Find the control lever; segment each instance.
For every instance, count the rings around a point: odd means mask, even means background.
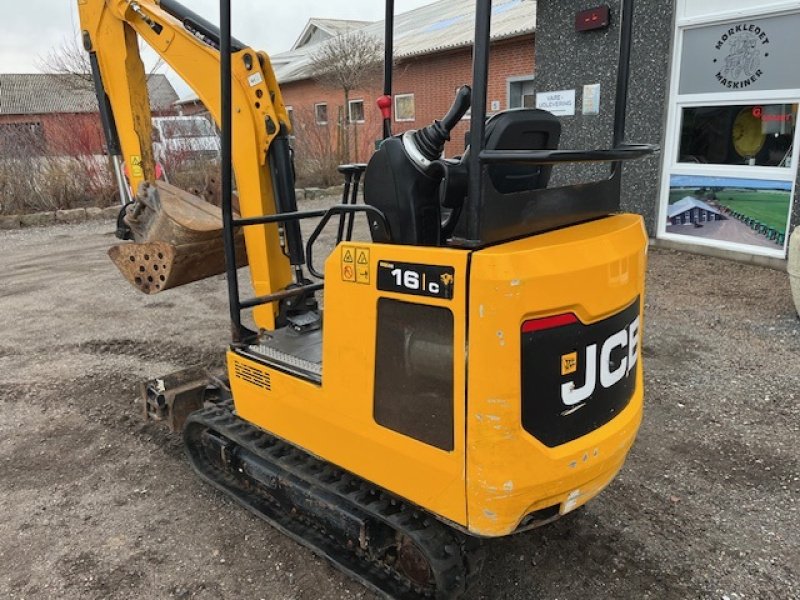
[[[464,84],[457,92],[454,102],[442,120],[436,120],[430,125],[414,132],[414,141],[419,151],[427,160],[432,161],[437,159],[442,155],[445,143],[450,140],[450,132],[460,121],[469,109],[471,105],[471,87]]]
[[[365,202],[380,210],[389,225],[394,243],[421,246],[437,246],[444,242],[442,224],[442,208],[440,204],[440,188],[448,173],[446,165],[440,159],[451,132],[471,107],[471,87],[464,85],[457,91],[455,100],[445,117],[422,129],[407,131],[399,135],[385,139],[370,160],[365,173]],[[446,224],[458,217],[454,208]],[[373,216],[369,216],[371,226],[375,227],[379,225]]]

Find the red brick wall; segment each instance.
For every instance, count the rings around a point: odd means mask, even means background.
[[[395,69],[394,94],[415,93],[415,121],[393,122],[393,131],[398,132],[428,125],[434,120],[444,116],[451,104],[458,86],[471,83],[472,57],[471,48],[423,56],[402,61]],[[532,75],[534,71],[534,40],[532,34],[493,44],[490,56],[490,68],[487,113],[493,100],[500,101],[500,110],[508,109],[507,82],[508,77]],[[296,122],[301,122],[307,127],[313,126],[313,105],[320,102],[328,102],[328,134],[336,138],[334,125],[338,107],[344,106],[342,91],[327,89],[312,80],[283,83],[281,87],[285,103],[293,109]],[[382,129],[380,114],[375,103],[382,90],[382,80],[376,80],[370,89],[351,92],[351,99],[363,99],[365,107],[365,123],[352,126],[358,128],[359,144],[358,160],[364,162],[369,158],[376,139],[380,138]],[[452,155],[464,150],[464,135],[468,129],[468,120],[464,120],[453,132],[445,154]],[[303,135],[303,131],[296,131],[297,136]]]
[[[41,123],[44,140],[43,154],[73,156],[102,154],[106,151],[105,140],[100,119],[99,113],[59,113],[55,114],[0,115],[0,124],[7,123]],[[173,108],[165,111],[154,111],[153,116],[163,116],[177,114]],[[9,140],[0,140],[0,149],[4,149],[4,154],[9,153]],[[4,135],[4,130],[0,128],[0,135]]]
[[[104,146],[104,140],[99,115],[92,113],[72,114],[9,115],[0,115],[0,124],[13,123],[39,123],[44,137],[42,150],[43,154],[75,156],[89,154],[102,154]],[[9,151],[9,140],[4,140],[2,146]],[[0,130],[0,135],[8,135],[8,129]]]

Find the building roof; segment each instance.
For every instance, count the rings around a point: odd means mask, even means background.
[[[394,26],[395,57],[401,59],[471,46],[474,38],[475,0],[440,0],[417,9],[396,15]],[[495,41],[532,33],[535,29],[536,17],[536,0],[497,0],[493,3],[492,14],[491,40]],[[306,79],[312,77],[311,57],[317,45],[306,45],[283,53],[272,55],[271,59],[279,82],[284,83]],[[378,39],[384,39],[384,22],[380,21],[365,26],[359,30]]]
[[[668,218],[671,218],[693,208],[700,208],[716,214],[721,214],[720,212],[712,207],[708,204],[692,196],[687,196],[668,207]]]
[[[362,28],[370,24],[370,21],[311,18],[290,50],[295,50],[308,45]]]
[[[90,113],[98,110],[93,84],[80,76],[65,74],[0,74],[0,114],[16,114]],[[153,109],[164,110],[171,108],[178,98],[177,94],[164,74],[153,74],[148,79],[148,88]]]

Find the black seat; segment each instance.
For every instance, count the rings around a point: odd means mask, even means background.
[[[493,116],[486,124],[485,150],[557,150],[560,139],[561,126],[557,117],[544,110],[523,108],[504,111]],[[499,193],[509,193],[546,188],[553,167],[513,164],[491,165],[488,171],[491,182]]]
[[[400,136],[386,139],[370,160],[364,176],[364,188],[365,202],[379,209],[383,214],[389,227],[393,243],[420,246],[438,246],[450,235],[459,222],[460,210],[467,193],[469,162],[466,155],[457,160],[436,162],[433,167],[421,166],[418,159],[408,153]],[[561,128],[559,120],[549,112],[537,109],[514,109],[496,114],[486,123],[485,137],[487,150],[539,150],[556,149],[559,143]],[[489,167],[489,177],[496,191],[503,194],[546,188],[552,167],[526,164],[496,164]],[[452,212],[453,218],[442,224],[442,206]],[[446,188],[442,197],[441,181],[446,173]]]

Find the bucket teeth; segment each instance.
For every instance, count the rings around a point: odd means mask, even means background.
[[[142,187],[136,201],[128,210],[125,219],[133,234],[134,242],[116,245],[109,250],[108,255],[123,275],[134,287],[147,294],[153,294],[225,272],[225,258],[220,209],[202,199],[159,181],[155,186],[147,185]],[[237,267],[247,265],[243,236],[239,232],[236,237]]]

